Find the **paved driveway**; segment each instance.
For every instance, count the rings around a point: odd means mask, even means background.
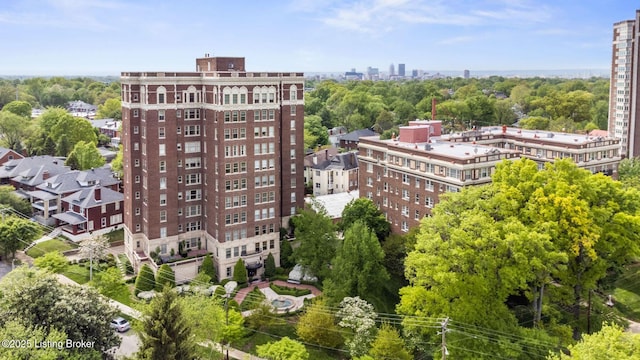
[[[131,329],[126,332],[122,333],[116,333],[121,337],[122,341],[120,346],[116,352],[115,351],[116,358],[122,358],[123,356],[130,357],[137,352],[140,346],[140,341],[137,334],[134,330]]]
[[[12,270],[12,268],[11,261],[7,261],[3,259],[4,260],[0,261],[0,279],[2,278]]]

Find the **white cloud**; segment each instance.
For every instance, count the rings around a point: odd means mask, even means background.
[[[316,8],[321,22],[331,27],[362,33],[377,34],[392,30],[405,24],[430,24],[464,26],[495,25],[518,26],[543,23],[549,21],[552,13],[549,7],[537,4],[524,0],[494,0],[453,2],[440,0],[359,0],[352,2],[333,4],[320,8]]]

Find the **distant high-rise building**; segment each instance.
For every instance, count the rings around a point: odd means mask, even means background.
[[[392,63],[389,68],[389,76],[391,77],[396,75],[395,72],[395,68],[393,63]]]
[[[466,69],[465,69],[463,73],[463,77],[466,79],[469,79],[470,77],[470,71]]]
[[[613,41],[610,92],[610,98],[608,122],[608,131],[610,136],[621,139],[621,153],[630,157],[640,156],[640,111],[639,94],[637,85],[640,74],[638,67],[640,61],[638,48],[636,44],[640,41],[639,31],[640,21],[640,10],[636,10],[635,20],[628,20],[615,23],[613,29]]]
[[[405,64],[401,63],[398,66],[398,74],[400,77],[404,77],[405,75]]]
[[[418,71],[419,70],[415,69],[413,70],[412,71],[412,78],[417,78],[418,76]]]

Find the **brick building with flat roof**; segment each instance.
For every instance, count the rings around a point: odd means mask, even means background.
[[[621,159],[619,139],[598,135],[585,135],[543,131],[533,131],[497,126],[447,135],[441,135],[441,121],[411,121],[408,126],[400,127],[398,136],[388,140],[380,140],[378,136],[360,138],[359,149],[359,196],[370,198],[379,207],[390,223],[393,233],[405,232],[418,225],[422,218],[431,215],[431,210],[445,192],[458,191],[463,187],[489,183],[497,163],[507,159],[517,159],[525,157],[537,162],[540,168],[558,158],[571,158],[579,167],[613,176],[617,176],[617,168]]]
[[[279,230],[304,202],[303,157],[304,78],[302,73],[246,72],[244,57],[212,57],[196,58],[196,72],[123,72],[120,77],[122,86],[125,208],[124,214],[126,251],[135,268],[146,262],[155,267],[159,265],[150,259],[150,253],[155,252],[168,260],[181,249],[189,254],[211,253],[220,279],[232,277],[235,263],[240,259],[244,261],[250,276],[258,276],[269,252],[279,262]],[[179,283],[196,275],[200,259],[172,262]]]

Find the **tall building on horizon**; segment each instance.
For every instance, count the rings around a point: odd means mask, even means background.
[[[390,63],[389,70],[389,77],[392,77],[396,75],[395,71],[395,67],[393,63],[391,65]]]
[[[640,23],[640,10],[637,9],[635,19],[618,22],[614,24],[613,29],[612,61],[610,83],[610,98],[608,120],[608,134],[621,140],[621,154],[630,157],[640,156],[640,109],[638,83],[640,74],[639,63],[639,49],[636,45],[640,39],[639,31]]]
[[[207,252],[212,254],[218,277],[222,279],[232,277],[234,265],[242,258],[250,276],[259,276],[269,252],[279,264],[279,236],[281,227],[286,227],[288,220],[304,204],[303,157],[304,74],[300,72],[246,72],[244,57],[212,57],[196,58],[196,72],[121,72],[123,130],[125,203],[124,208],[125,236],[125,252],[136,269],[145,263],[157,268],[159,262],[171,262],[178,282],[184,282],[196,275],[201,261],[197,256]],[[197,257],[193,261],[181,260],[177,253],[188,253]]]
[[[405,77],[405,65],[404,63],[400,63],[398,66],[398,76],[403,77]]]

